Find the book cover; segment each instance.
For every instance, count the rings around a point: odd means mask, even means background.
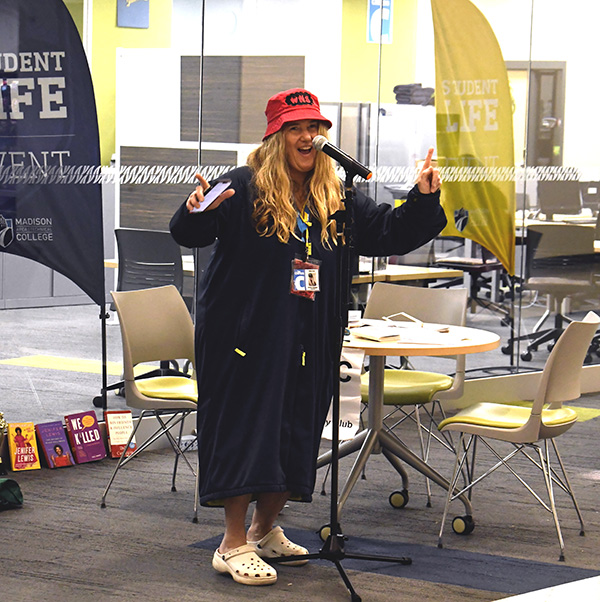
[[[95,413],[92,409],[88,411],[71,414],[65,416],[65,424],[68,438],[75,460],[77,464],[99,460],[105,458],[107,454]]]
[[[104,413],[108,443],[109,454],[111,458],[119,458],[123,452],[133,429],[132,411],[128,410],[106,410]],[[126,452],[125,456],[130,456],[137,448],[134,436]]]
[[[66,435],[64,430],[62,421],[54,421],[45,423],[39,423],[35,425],[35,431],[38,437],[39,447],[43,453],[49,468],[56,468],[70,466],[75,464]]]
[[[11,466],[13,471],[36,469],[42,468],[39,459],[39,455],[33,422],[26,422],[22,423],[8,423],[8,438]]]

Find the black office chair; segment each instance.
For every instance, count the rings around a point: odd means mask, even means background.
[[[511,325],[511,311],[501,303],[491,300],[487,295],[491,296],[493,284],[487,275],[493,272],[498,272],[502,278],[504,268],[499,260],[484,246],[474,242],[476,254],[472,257],[464,256],[449,256],[441,258],[435,260],[435,266],[461,270],[470,276],[469,297],[471,311],[474,311],[476,305],[495,312],[501,314],[503,325]],[[455,282],[451,282],[441,286],[448,286],[456,283],[462,285],[462,278]],[[507,286],[512,287],[510,281]]]
[[[141,290],[172,285],[183,295],[183,266],[180,246],[174,240],[168,231],[126,228],[116,228],[115,233],[118,255],[117,291]],[[184,366],[181,370],[175,358],[170,361],[162,360],[158,368],[144,374],[144,378],[151,376],[180,376],[187,373],[189,366]],[[124,380],[106,386],[103,392],[117,390],[117,395],[124,396]],[[93,402],[96,407],[102,406],[102,397],[96,397]],[[191,307],[192,297],[183,297],[189,311]],[[110,310],[115,311],[114,302]]]
[[[566,324],[572,321],[563,311],[563,303],[565,299],[597,297],[600,289],[596,282],[596,271],[598,266],[594,250],[595,228],[584,225],[551,222],[546,224],[541,223],[529,226],[527,232],[528,244],[526,252],[526,279],[522,289],[533,291],[545,296],[547,301],[547,308],[530,333],[512,337],[503,352],[508,353],[508,349],[518,341],[528,341],[527,347],[521,354],[522,361],[531,361],[532,355],[542,344],[547,343],[549,351],[563,332]],[[553,326],[543,329],[543,325],[552,315],[554,319]],[[590,360],[589,353],[585,361]]]
[[[172,284],[181,292],[183,287],[183,272],[181,250],[168,231],[161,231],[127,228],[116,228],[115,233],[117,244],[119,262],[118,266],[117,291],[139,290]]]

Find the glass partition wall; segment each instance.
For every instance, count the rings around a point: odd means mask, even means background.
[[[169,217],[189,192],[196,166],[210,178],[243,163],[264,135],[266,101],[274,92],[303,86],[316,94],[333,125],[329,137],[348,154],[369,165],[375,174],[370,182],[354,181],[379,203],[400,204],[412,186],[421,160],[432,145],[444,180],[443,196],[450,227],[434,242],[403,257],[361,261],[358,270],[375,275],[393,264],[440,268],[449,257],[467,260],[463,280],[443,276],[413,284],[435,286],[469,286],[473,299],[467,323],[495,330],[502,336],[502,350],[486,359],[500,370],[522,370],[542,367],[555,334],[539,340],[532,337],[599,308],[595,261],[596,222],[600,181],[600,152],[595,144],[600,128],[595,113],[595,74],[590,68],[600,7],[590,0],[566,8],[560,0],[482,0],[443,2],[424,0],[203,0],[172,0],[170,47],[158,49],[117,49],[116,159],[122,170],[128,166],[158,164],[182,167],[177,182],[138,184],[120,179],[120,220],[121,226],[167,228]],[[353,287],[353,301],[359,308],[368,293],[368,284]],[[502,264],[479,274],[468,266],[480,260]]]

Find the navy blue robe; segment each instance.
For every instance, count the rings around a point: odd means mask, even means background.
[[[313,301],[290,293],[292,260],[304,252],[304,242],[293,237],[285,245],[274,236],[259,236],[251,219],[254,197],[250,167],[241,167],[227,174],[236,193],[213,211],[191,214],[183,204],[169,223],[173,238],[182,246],[193,248],[216,243],[197,301],[195,345],[199,399],[197,415],[200,468],[200,504],[217,506],[223,498],[251,493],[291,491],[293,500],[311,501],[315,480],[317,459],[322,429],[332,397],[334,367],[339,365],[339,312],[335,294],[339,245],[328,249],[321,244],[319,222],[313,218],[310,230],[312,258],[320,261],[320,290]],[[439,233],[447,222],[436,193],[422,196],[414,188],[405,204],[395,209],[386,204],[378,205],[359,191],[354,194],[354,247],[358,254],[376,256],[406,253],[426,243]]]

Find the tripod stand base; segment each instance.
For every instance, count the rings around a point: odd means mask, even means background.
[[[371,561],[388,562],[403,565],[412,565],[412,559],[408,557],[399,557],[346,553],[344,547],[345,538],[339,531],[339,525],[337,525],[335,531],[330,534],[319,552],[306,555],[290,556],[275,558],[269,558],[268,561],[274,563],[281,563],[292,562],[300,559],[307,560],[326,560],[334,563],[340,575],[350,594],[352,602],[361,602],[361,598],[354,589],[341,563],[345,559],[351,559]]]

